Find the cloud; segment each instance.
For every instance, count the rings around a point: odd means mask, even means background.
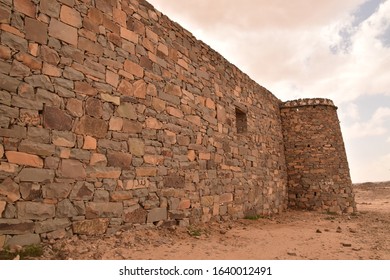
[[[365,182],[369,181],[373,182],[386,181],[390,181],[390,154],[385,154],[377,158],[363,161],[355,161],[351,166],[350,164],[351,170],[351,175],[355,183],[360,182]]]
[[[192,32],[214,48],[260,84],[266,87],[282,100],[307,97],[327,97],[333,99],[336,103],[349,102],[364,94],[390,94],[390,80],[387,73],[390,68],[390,49],[385,47],[380,38],[390,23],[390,1],[385,2],[370,16],[362,17],[354,14],[365,0],[340,0],[318,1],[314,5],[308,0],[285,1],[281,0],[272,1],[262,0],[243,0],[239,2],[231,0],[198,0],[194,1],[150,0],[158,8],[162,6],[167,14],[172,15]]]
[[[378,136],[385,135],[389,130],[387,125],[390,121],[390,108],[386,107],[379,107],[375,112],[368,121],[362,122],[355,122],[349,126],[343,126],[343,133],[344,137],[348,140],[367,137],[374,136]]]

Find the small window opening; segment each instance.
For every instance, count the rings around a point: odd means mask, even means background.
[[[235,109],[236,115],[236,121],[237,133],[243,133],[247,132],[247,114],[239,109],[237,108]]]

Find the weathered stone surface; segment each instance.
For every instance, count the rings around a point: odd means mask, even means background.
[[[72,98],[73,99],[69,99],[67,103],[66,108],[71,115],[77,117],[81,117],[83,114],[83,104],[81,100],[76,99]]]
[[[132,138],[128,140],[129,150],[132,155],[137,156],[143,156],[145,153],[145,144],[143,140],[141,139],[136,138]]]
[[[54,179],[55,174],[54,170],[45,169],[29,168],[23,168],[19,174],[18,177],[20,181],[25,182],[52,182]]]
[[[67,183],[52,183],[48,184],[45,184],[42,188],[42,193],[44,198],[52,198],[63,199],[68,197],[72,189],[73,188],[71,184]]]
[[[19,185],[15,183],[12,179],[8,177],[9,178],[4,179],[0,185],[0,196],[2,196],[6,197],[8,201],[13,202],[14,202],[20,199]]]
[[[2,31],[1,36],[0,36],[2,44],[7,46],[15,50],[27,52],[27,40],[15,35],[8,32]]]
[[[61,5],[55,0],[41,0],[40,3],[40,11],[51,17],[57,18],[59,17],[60,9]]]
[[[35,229],[35,233],[42,234],[40,233],[45,233],[53,231],[60,229],[63,229],[70,226],[72,224],[71,223],[68,219],[64,218],[62,219],[51,219],[39,222],[36,223]]]
[[[65,5],[63,5],[61,6],[60,17],[61,21],[70,25],[74,27],[78,28],[82,27],[82,20],[79,12]]]
[[[11,151],[7,151],[6,154],[7,160],[11,163],[19,164],[20,165],[24,165],[41,168],[43,167],[43,161],[40,157],[33,155],[20,152]]]
[[[49,35],[72,45],[77,46],[78,40],[78,36],[77,29],[73,27],[63,23],[55,19],[50,20],[49,31]]]
[[[147,217],[147,223],[151,223],[160,221],[168,219],[167,218],[167,209],[165,208],[155,208],[151,210],[150,210]]]
[[[124,214],[123,216],[124,222],[134,224],[145,224],[147,219],[148,211],[145,210],[139,207],[138,206],[135,210],[132,208],[127,208],[124,210]]]
[[[77,134],[88,135],[93,136],[99,138],[103,138],[105,137],[108,130],[108,123],[103,120],[94,118],[87,116],[85,116],[81,118],[76,127],[76,132]]]
[[[18,87],[21,82],[15,78],[10,77],[6,75],[0,73],[0,89],[2,89],[7,90],[7,91],[16,93]]]
[[[51,204],[47,204],[38,202],[17,202],[17,206],[18,218],[21,219],[30,220],[28,219],[35,220],[45,220],[50,218],[54,218],[55,214],[55,206]]]
[[[54,154],[55,152],[55,146],[53,145],[41,143],[36,142],[25,139],[26,140],[22,140],[19,146],[19,151],[31,154],[33,154],[41,156],[50,156]]]
[[[124,70],[140,78],[143,78],[144,74],[144,72],[143,68],[139,65],[129,60],[126,60],[124,64]]]
[[[182,176],[175,175],[171,175],[169,176],[165,176],[163,181],[164,185],[164,188],[184,188],[185,186],[185,178]]]
[[[39,244],[41,241],[39,234],[35,234],[31,233],[30,234],[18,235],[16,235],[12,237],[6,241],[5,246],[10,247],[16,245],[22,246],[26,246],[30,245]]]
[[[69,178],[78,179],[82,179],[86,178],[86,173],[85,168],[81,162],[77,160],[69,159],[63,159],[61,163],[60,169],[59,171],[62,177]]]
[[[126,191],[127,190],[123,191],[114,191],[110,193],[110,200],[114,202],[121,201],[125,201],[129,200],[134,197],[133,196],[131,191]]]
[[[104,234],[107,230],[109,223],[109,219],[95,219],[93,220],[86,220],[73,222],[73,232],[76,234],[91,235],[95,235]]]
[[[127,120],[128,119],[123,119],[123,129],[122,127],[123,132],[126,132],[134,134],[143,132],[142,131],[142,124],[140,122]]]
[[[76,136],[72,132],[66,131],[52,131],[52,141],[54,145],[58,146],[67,147],[71,148],[75,146],[76,140]]]
[[[46,129],[40,127],[36,127],[30,126],[29,128],[28,126],[27,137],[29,140],[41,143],[50,143],[50,131]]]
[[[26,17],[25,20],[25,24],[26,38],[34,41],[41,44],[46,44],[47,40],[47,34],[48,26],[47,24],[28,17]]]
[[[88,219],[101,218],[113,218],[120,217],[122,216],[123,208],[123,204],[119,202],[88,202],[86,206],[86,218]]]
[[[97,142],[95,138],[90,136],[85,136],[84,139],[83,149],[94,150],[95,150],[97,146]]]
[[[49,78],[45,75],[32,75],[32,76],[25,78],[25,82],[26,82],[31,86],[35,88],[42,88],[48,90],[52,92],[54,91],[54,87],[52,83]]]
[[[91,156],[90,163],[91,166],[101,166],[103,167],[107,165],[107,159],[105,155],[97,153],[93,153]]]
[[[15,10],[24,14],[30,17],[34,18],[36,14],[36,7],[32,0],[14,0],[14,6]]]
[[[3,212],[4,212],[5,209],[7,204],[6,201],[0,201],[0,217],[1,217]]]
[[[71,130],[72,126],[72,120],[71,116],[67,115],[64,111],[60,109],[55,107],[45,106],[44,112],[43,114],[44,120],[44,124],[45,128],[53,129],[62,131]]]
[[[5,234],[25,234],[33,232],[35,227],[33,221],[29,220],[9,219],[0,219],[0,235]]]
[[[92,200],[94,192],[94,186],[91,184],[83,183],[79,183],[74,186],[72,191],[70,195],[70,199],[73,200],[83,200],[85,201]]]
[[[90,166],[92,167],[87,167],[87,171],[88,177],[93,178],[107,178],[118,179],[121,174],[121,169],[116,167],[108,167]]]
[[[130,103],[122,103],[119,107],[118,105],[117,111],[116,111],[119,116],[125,118],[133,120],[135,120],[137,119],[137,115],[135,107]]]
[[[69,199],[65,199],[61,201],[60,201],[57,206],[56,217],[58,218],[73,217],[79,215],[78,211],[77,210],[74,206]]]
[[[100,118],[103,116],[103,105],[101,101],[95,98],[88,98],[86,102],[86,106],[85,108],[88,115],[93,117]]]
[[[23,200],[28,201],[37,201],[42,200],[42,191],[40,185],[38,184],[26,182],[19,184],[20,186],[20,192],[23,199]]]
[[[115,167],[119,167],[123,169],[130,169],[132,160],[132,155],[127,153],[120,152],[114,151],[108,151],[107,154],[108,165],[111,166]]]
[[[157,174],[157,168],[153,167],[140,167],[136,168],[136,176],[139,177],[155,177]]]

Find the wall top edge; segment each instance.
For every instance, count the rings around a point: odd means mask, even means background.
[[[332,100],[324,98],[304,98],[306,99],[289,100],[291,101],[282,102],[280,106],[280,108],[290,108],[308,106],[316,106],[318,105],[335,107],[337,109]]]

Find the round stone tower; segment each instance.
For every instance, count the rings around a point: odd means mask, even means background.
[[[281,108],[281,115],[285,148],[285,153],[288,175],[288,193],[289,207],[294,208],[325,211],[339,213],[345,212],[350,213],[356,211],[356,207],[345,149],[337,113],[337,108],[330,99],[301,99],[282,103]]]

